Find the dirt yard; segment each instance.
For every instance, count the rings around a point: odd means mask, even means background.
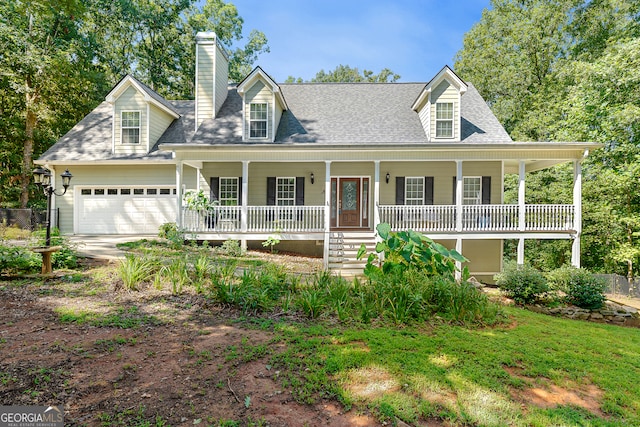
[[[65,426],[133,425],[210,426],[380,426],[372,417],[352,411],[345,414],[339,402],[323,401],[311,406],[294,402],[291,390],[284,387],[278,371],[269,365],[268,356],[254,350],[272,345],[272,334],[237,322],[238,313],[209,305],[196,295],[175,297],[165,292],[126,293],[95,292],[85,283],[75,283],[77,274],[50,280],[39,286],[30,285],[29,280],[0,281],[0,405],[65,405]],[[62,307],[66,310],[80,308],[109,314],[114,323],[125,321],[138,326],[127,329],[111,325],[91,326],[90,322],[64,322],[56,310]]]

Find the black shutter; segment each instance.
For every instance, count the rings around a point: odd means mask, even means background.
[[[405,203],[405,198],[404,200],[405,192],[405,177],[400,176],[396,176],[396,205],[404,205]]]
[[[295,205],[300,206],[304,206],[304,191],[305,177],[296,177],[296,184],[295,182],[296,188],[295,201]]]
[[[237,196],[238,198],[237,205],[240,206],[242,205],[242,177],[238,177],[238,187]]]
[[[267,177],[267,185],[266,202],[268,206],[274,206],[276,203],[276,177]]]
[[[427,205],[433,205],[434,203],[434,177],[428,177],[428,176],[424,178],[424,204]]]
[[[213,201],[218,201],[219,199],[219,177],[211,177],[210,180],[210,200]]]
[[[483,176],[482,179],[482,204],[491,204],[491,177],[489,176]]]
[[[452,204],[456,205],[457,182],[457,178],[455,175],[453,178],[453,193],[452,191],[453,197]]]

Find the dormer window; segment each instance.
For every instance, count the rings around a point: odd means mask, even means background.
[[[122,144],[140,144],[140,111],[122,111],[121,116],[122,140],[121,138]]]
[[[436,138],[453,138],[453,121],[454,117],[453,110],[453,103],[449,102],[437,102],[436,105]]]
[[[267,115],[267,103],[250,103],[250,118],[249,122],[250,130],[250,138],[267,138],[268,133],[267,130],[267,122],[268,124]]]

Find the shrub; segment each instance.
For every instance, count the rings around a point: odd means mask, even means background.
[[[495,276],[496,284],[504,291],[507,296],[511,298],[518,304],[530,304],[536,301],[543,294],[549,291],[549,287],[543,274],[534,268],[528,265],[518,265],[514,263],[507,263],[504,268],[503,271]]]
[[[51,246],[60,246],[61,249],[52,253],[51,259],[53,268],[66,268],[71,269],[77,267],[77,245],[73,243],[65,236],[61,236],[58,228],[54,227],[51,230],[51,234],[50,238],[51,242]],[[44,246],[46,242],[46,229],[42,229],[34,232],[31,234],[37,239],[37,245]]]
[[[455,250],[450,250],[422,234],[411,230],[407,231],[392,232],[389,224],[381,223],[376,228],[381,241],[377,243],[375,250],[377,254],[384,254],[384,259],[381,266],[374,265],[379,256],[373,253],[369,254],[364,273],[370,280],[381,274],[393,274],[411,269],[423,271],[430,275],[444,276],[453,280],[456,272],[456,262],[464,262],[469,261]],[[366,252],[366,248],[363,243],[358,253],[358,259],[362,258]]]
[[[158,233],[158,237],[166,239],[170,241],[173,248],[176,249],[180,248],[184,243],[185,238],[183,230],[180,229],[175,222],[170,222],[160,225]]]
[[[221,252],[225,254],[232,257],[237,257],[242,255],[242,250],[239,240],[230,239],[223,242],[221,248]]]
[[[30,273],[38,271],[42,263],[39,256],[26,247],[12,246],[0,246],[0,272],[5,273]]]
[[[606,298],[604,294],[606,287],[606,280],[595,276],[587,270],[568,266],[564,266],[550,272],[547,276],[551,285],[555,289],[566,293],[565,301],[570,304],[586,309],[594,309],[602,307]]]

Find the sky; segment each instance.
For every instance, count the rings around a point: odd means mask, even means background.
[[[231,0],[244,20],[243,34],[247,36],[253,28],[264,32],[268,40],[270,52],[261,55],[255,65],[259,65],[278,82],[283,82],[288,76],[299,77],[309,81],[319,70],[331,71],[341,64],[377,72],[387,67],[400,76],[399,82],[427,82],[446,64],[453,68],[455,54],[461,49],[464,35],[481,17],[483,9],[488,8],[491,0],[259,0]]]

